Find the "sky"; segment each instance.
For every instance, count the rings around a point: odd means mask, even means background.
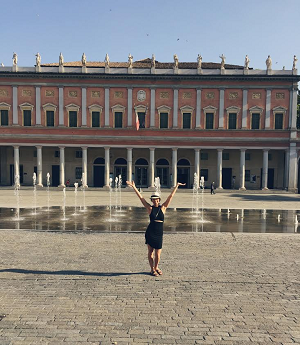
[[[198,53],[202,55],[204,62],[221,62],[220,55],[225,54],[227,64],[243,65],[246,53],[250,59],[250,67],[257,69],[266,69],[265,60],[270,54],[273,62],[272,69],[291,69],[294,55],[300,58],[300,46],[298,33],[300,12],[300,0],[164,0],[137,1],[105,0],[13,0],[0,0],[0,63],[11,67],[13,51],[18,54],[18,66],[35,66],[35,53],[40,52],[43,63],[58,62],[61,51],[65,61],[80,61],[84,51],[88,61],[103,61],[107,52],[111,62],[126,62],[131,52],[134,61],[150,57],[154,54],[157,61],[164,62],[172,62],[174,53],[178,54],[179,62],[196,62]]]

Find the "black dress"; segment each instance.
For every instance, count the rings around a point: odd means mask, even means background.
[[[164,214],[161,209],[161,206],[156,207],[152,206],[152,210],[149,216],[150,218],[150,223],[147,228],[145,235],[145,243],[150,245],[152,248],[156,249],[160,249],[162,248],[163,236],[163,228]],[[159,222],[158,222],[154,220],[159,220]]]

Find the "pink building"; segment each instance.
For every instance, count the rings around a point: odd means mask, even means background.
[[[297,70],[253,70],[243,66],[225,65],[224,70],[219,63],[202,63],[201,67],[195,62],[164,63],[147,59],[130,63],[75,62],[43,65],[34,67],[0,67],[0,185],[14,185],[16,175],[20,176],[21,185],[31,185],[33,172],[37,173],[38,185],[45,185],[47,172],[50,172],[52,186],[64,185],[68,179],[73,183],[82,179],[84,184],[96,187],[108,186],[109,178],[121,174],[123,181],[134,179],[138,186],[153,188],[155,176],[160,177],[162,187],[172,187],[178,181],[187,183],[187,188],[191,188],[195,173],[204,177],[207,187],[213,180],[218,188],[257,189],[275,188],[298,191],[298,150],[300,146],[296,126],[297,104],[297,83],[300,79]],[[139,118],[140,128],[136,129],[136,118]]]

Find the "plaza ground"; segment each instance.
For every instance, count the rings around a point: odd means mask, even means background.
[[[270,344],[275,345],[300,344],[300,239],[299,234],[201,233],[165,234],[161,265],[164,274],[157,278],[150,276],[143,233],[89,233],[22,231],[21,230],[0,230],[0,344],[114,344],[213,344],[217,345]],[[300,200],[298,194],[280,193],[242,193],[235,191],[213,195],[205,192],[205,208],[220,208],[299,209]],[[109,193],[105,191],[89,190],[86,194],[86,205],[108,205]],[[178,191],[170,207],[192,207],[192,193]],[[15,197],[12,189],[0,189],[0,207],[15,207]],[[125,205],[140,206],[139,201],[133,192],[123,192],[121,202]],[[21,207],[32,205],[32,189],[21,189]],[[62,191],[51,190],[51,205],[60,205],[62,201]],[[47,206],[47,192],[38,190],[38,206]],[[67,190],[67,204],[72,205],[74,201],[74,190]],[[144,195],[148,198],[151,194],[145,190]],[[163,199],[168,195],[163,190]]]

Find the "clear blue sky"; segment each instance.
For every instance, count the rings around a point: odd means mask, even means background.
[[[84,51],[88,61],[103,61],[106,53],[110,55],[110,61],[127,61],[130,52],[136,60],[151,57],[153,52],[158,61],[167,62],[173,61],[173,54],[177,54],[180,61],[195,61],[199,52],[205,62],[220,62],[219,56],[223,53],[226,57],[226,63],[243,65],[245,54],[249,55],[251,68],[265,68],[265,60],[270,53],[273,63],[273,69],[291,68],[294,54],[299,58],[298,69],[300,69],[300,53],[299,32],[300,0],[172,0],[129,1],[113,0],[48,0],[0,0],[0,33],[1,37],[0,52],[0,61],[6,66],[12,66],[12,52],[18,53],[18,66],[35,66],[35,53],[40,52],[43,63],[58,62],[59,52],[63,53],[65,61],[79,61]]]

